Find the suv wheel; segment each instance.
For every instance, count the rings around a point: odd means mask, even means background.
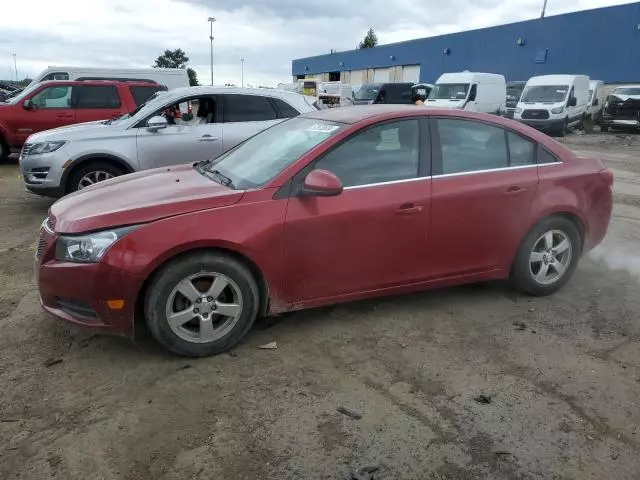
[[[122,175],[123,173],[121,169],[106,162],[93,162],[84,167],[82,167],[73,174],[68,184],[67,193],[71,193],[77,191],[108,179]]]
[[[573,222],[563,217],[553,216],[545,219],[532,230],[519,248],[512,271],[512,281],[517,288],[532,295],[541,296],[548,295],[558,290],[569,280],[576,268],[581,254],[581,238]]]
[[[145,301],[145,315],[148,328],[154,338],[166,348],[180,355],[195,357],[213,355],[223,352],[237,344],[249,330],[258,313],[259,293],[257,285],[250,271],[240,262],[226,255],[208,252],[192,254],[175,260],[167,265],[155,276],[148,289]]]
[[[10,150],[7,144],[2,137],[1,135],[0,138],[0,161],[4,160],[9,157],[10,154]]]

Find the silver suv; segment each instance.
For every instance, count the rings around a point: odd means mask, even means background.
[[[281,121],[316,109],[315,98],[281,90],[218,87],[187,87],[159,93],[138,109],[116,120],[85,123],[38,133],[29,137],[22,150],[19,161],[26,189],[40,195],[58,197],[113,177],[136,171],[176,164],[195,162],[216,157],[253,135]]]

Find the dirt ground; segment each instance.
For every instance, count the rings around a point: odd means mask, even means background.
[[[137,346],[123,339],[97,336],[62,324],[41,311],[32,278],[35,234],[51,202],[23,192],[15,164],[0,167],[0,479],[217,479],[349,479],[358,466],[379,465],[375,479],[640,479],[640,140],[640,136],[594,134],[569,137],[564,141],[577,151],[601,155],[617,175],[615,217],[605,243],[583,260],[571,284],[553,297],[536,299],[520,295],[501,283],[476,285],[308,311],[260,323],[234,352],[207,359],[185,360],[167,354],[148,339]],[[357,420],[336,411],[341,406],[363,415]],[[278,350],[260,350],[257,346],[277,340]]]

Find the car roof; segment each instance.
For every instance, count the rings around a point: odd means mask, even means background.
[[[241,94],[267,96],[280,98],[295,97],[299,97],[304,96],[299,93],[285,90],[261,88],[238,87],[216,86],[194,86],[190,87],[182,87],[173,89],[169,91],[170,98],[195,95],[235,94]]]
[[[341,108],[335,108],[319,110],[301,115],[303,117],[348,124],[353,124],[368,119],[391,117],[405,116],[410,116],[433,113],[437,114],[437,110],[415,105],[380,104],[374,105],[358,105]]]
[[[162,86],[158,82],[141,80],[128,80],[122,79],[124,80],[49,80],[38,82],[38,85],[56,85],[60,84],[71,85],[117,85],[122,84],[138,86]]]

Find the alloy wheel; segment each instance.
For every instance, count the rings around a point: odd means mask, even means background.
[[[565,232],[558,230],[550,230],[543,234],[535,243],[529,258],[529,270],[534,280],[541,285],[552,285],[561,279],[565,274],[571,263],[573,251],[571,241]]]
[[[98,170],[92,171],[83,176],[78,183],[78,190],[82,189],[95,184],[115,177],[113,174],[109,172]]]
[[[243,306],[242,295],[238,286],[233,280],[226,276],[216,272],[201,272],[185,278],[175,286],[168,298],[166,305],[166,318],[170,328],[177,336],[189,342],[204,343],[215,341],[227,335],[233,328],[240,318]]]

